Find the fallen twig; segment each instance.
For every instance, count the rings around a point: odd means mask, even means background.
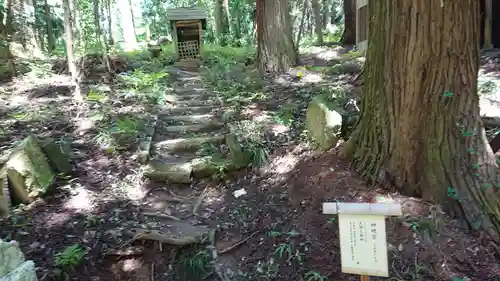
[[[151,280],[152,281],[156,280],[154,278],[154,268],[155,264],[154,261],[151,265],[151,272],[150,270],[151,274],[150,276]]]
[[[148,212],[143,212],[142,215],[149,216],[164,218],[170,219],[178,221],[181,221],[181,219],[172,215],[158,213]]]
[[[193,208],[193,213],[194,215],[198,215],[198,211],[205,196],[206,196],[208,189],[208,185],[203,191],[199,197],[196,203]]]
[[[144,247],[140,246],[130,246],[122,250],[123,247],[119,249],[111,249],[105,253],[103,254],[110,256],[132,256],[139,255],[143,254],[144,250]]]
[[[247,237],[232,245],[227,248],[220,251],[219,250],[219,254],[223,254],[228,252],[236,248],[246,242],[254,236],[260,232],[260,230],[259,230],[257,231],[256,231]]]

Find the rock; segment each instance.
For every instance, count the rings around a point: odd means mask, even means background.
[[[0,239],[0,277],[4,276],[15,269],[21,264],[25,261],[24,255],[19,247],[19,243],[15,241],[6,242],[6,241]]]
[[[0,170],[0,217],[8,213],[8,209],[9,210],[11,206],[10,193],[8,182],[7,172],[5,167],[1,167]]]
[[[228,134],[226,137],[226,144],[230,150],[232,163],[234,164],[236,170],[237,169],[241,169],[247,167],[250,163],[250,156],[242,147],[238,141],[236,135],[232,134]]]
[[[174,183],[190,183],[192,179],[192,175],[193,167],[191,162],[178,162],[174,163],[164,162],[160,160],[154,159],[148,162],[148,164],[145,170],[145,175],[153,180],[160,181],[168,181]]]
[[[199,149],[204,145],[208,144],[212,144],[216,145],[221,144],[224,140],[224,136],[209,136],[207,137],[180,138],[178,139],[170,139],[157,143],[156,145],[160,150],[165,151],[175,152],[184,151],[195,151]]]
[[[54,170],[62,174],[68,174],[72,172],[72,167],[69,161],[69,156],[64,146],[57,145],[53,139],[49,138],[41,142],[41,147],[45,154],[48,158],[51,165]]]
[[[171,42],[171,40],[166,36],[160,36],[158,39],[157,44],[160,45],[170,44]]]
[[[0,277],[0,281],[37,281],[38,279],[36,274],[36,270],[35,265],[33,261],[29,260],[24,262],[15,269],[3,277]]]
[[[42,150],[38,141],[35,136],[31,135],[23,140],[14,150],[5,164],[7,175],[11,185],[11,191],[14,198],[18,201],[24,203],[30,203],[34,198],[47,192],[53,181],[53,175],[49,164],[45,155]]]
[[[340,138],[342,126],[342,115],[337,110],[335,105],[322,96],[317,96],[310,102],[307,110],[306,123],[306,127],[311,138],[317,143],[319,148],[324,151],[327,150],[336,145]]]

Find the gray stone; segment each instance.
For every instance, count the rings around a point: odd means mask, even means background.
[[[0,240],[0,277],[4,276],[15,269],[21,264],[25,261],[24,255],[19,247],[19,243],[15,241],[5,242],[7,241]]]
[[[25,261],[12,271],[3,277],[0,277],[0,281],[37,281],[38,279],[36,274],[36,270],[35,265],[33,261],[29,260],[30,261]]]
[[[340,138],[342,126],[342,115],[336,110],[336,106],[325,98],[321,96],[316,96],[310,103],[307,110],[306,125],[309,135],[313,141],[317,143],[320,150],[327,150],[336,145]]]

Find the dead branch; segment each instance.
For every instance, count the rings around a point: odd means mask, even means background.
[[[143,212],[142,215],[156,217],[165,218],[174,220],[179,221],[181,221],[181,219],[172,215],[158,213],[148,212]]]
[[[220,254],[224,254],[238,247],[246,242],[254,236],[259,233],[260,233],[260,230],[256,231],[247,237],[243,239],[229,247],[218,252]]]
[[[198,216],[198,211],[204,198],[208,192],[208,185],[203,191],[199,197],[196,203],[193,208],[193,214],[197,216]]]

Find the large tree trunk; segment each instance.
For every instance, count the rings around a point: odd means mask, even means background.
[[[344,0],[343,6],[344,12],[344,30],[341,41],[345,45],[356,45],[356,0]]]
[[[319,2],[319,0],[312,0],[312,5],[314,16],[314,28],[316,36],[316,44],[320,45],[321,44],[323,43],[323,18],[321,14],[321,8]]]
[[[500,226],[499,169],[487,140],[479,112],[479,99],[476,91],[478,67],[479,3],[475,0],[452,1],[416,0],[411,1],[386,0],[369,2],[371,20],[365,72],[363,106],[361,118],[348,144],[354,167],[368,179],[377,182],[388,182],[399,191],[409,196],[421,196],[425,199],[442,204],[448,212],[473,229],[484,229],[498,241]]]
[[[258,44],[257,48],[259,67],[262,72],[281,72],[287,70],[297,63],[297,56],[294,45],[292,33],[292,28],[288,2],[287,0],[277,0],[271,1],[261,0],[257,0],[257,10],[256,14],[257,20],[257,36]]]

